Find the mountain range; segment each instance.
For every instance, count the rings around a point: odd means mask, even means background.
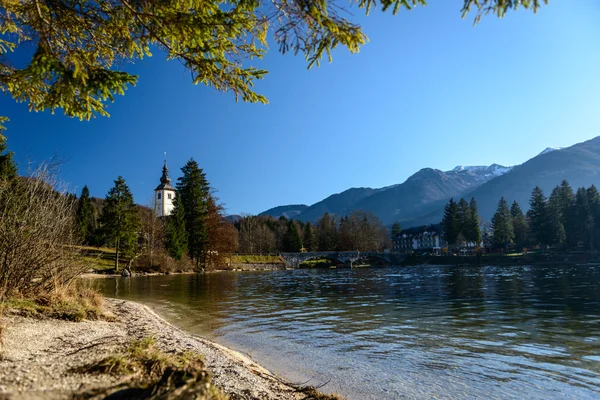
[[[490,220],[502,195],[510,204],[515,199],[524,210],[528,210],[531,191],[536,186],[540,186],[548,197],[553,188],[566,178],[574,189],[581,186],[600,185],[600,137],[598,137],[566,148],[547,148],[535,157],[517,166],[507,167],[496,164],[488,166],[459,166],[449,171],[427,168],[421,169],[402,183],[377,189],[367,188],[351,188],[338,194],[334,194],[310,206],[302,205],[279,206],[261,213],[261,215],[284,216],[304,221],[316,221],[326,212],[340,216],[345,215],[354,210],[362,210],[374,212],[387,226],[398,220],[403,227],[407,227],[437,223],[441,220],[444,206],[450,198],[458,199],[462,196],[468,200],[472,197],[476,199],[482,221]]]

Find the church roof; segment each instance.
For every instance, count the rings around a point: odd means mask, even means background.
[[[168,175],[168,168],[165,160],[165,162],[163,168],[162,175],[160,179],[160,183],[155,190],[155,191],[162,190],[171,190],[175,191],[175,188],[170,184],[171,180]]]

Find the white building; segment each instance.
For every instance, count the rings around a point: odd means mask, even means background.
[[[172,212],[174,206],[173,202],[175,198],[175,189],[170,183],[171,181],[168,175],[168,170],[167,165],[165,160],[165,162],[162,175],[160,179],[160,184],[155,190],[154,202],[155,214],[159,217],[169,216]]]

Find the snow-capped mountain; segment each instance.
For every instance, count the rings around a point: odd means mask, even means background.
[[[452,170],[446,172],[459,172],[466,171],[471,172],[476,174],[485,175],[499,176],[504,174],[509,171],[514,167],[508,167],[502,166],[498,164],[493,164],[489,166],[457,166]]]
[[[564,148],[562,147],[548,147],[540,153],[539,152],[538,156],[541,155],[549,153],[554,151],[561,150]]]

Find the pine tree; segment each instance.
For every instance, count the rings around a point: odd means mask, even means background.
[[[165,244],[169,255],[177,260],[181,260],[183,256],[187,253],[187,232],[185,226],[185,211],[178,192],[176,192],[173,202],[174,207],[168,219],[166,231],[166,242]]]
[[[514,240],[514,229],[512,223],[512,217],[505,199],[502,196],[498,204],[497,210],[492,219],[493,241],[494,245],[506,249]]]
[[[588,230],[588,241],[591,251],[600,248],[600,195],[597,189],[593,184],[586,191],[587,196],[588,216],[587,226]]]
[[[481,245],[482,237],[480,222],[480,218],[478,213],[478,209],[476,201],[474,197],[472,197],[469,206],[469,213],[466,225],[465,232],[466,230],[465,236],[468,242],[473,243],[477,246]]]
[[[391,233],[391,238],[392,240],[396,240],[398,236],[402,233],[402,228],[400,223],[398,222],[394,222],[392,226]]]
[[[17,176],[17,167],[13,159],[13,153],[8,151],[7,152],[6,138],[0,133],[0,181],[7,181],[12,179]],[[0,128],[0,132],[3,130]]]
[[[138,233],[141,223],[138,209],[134,202],[133,197],[123,178],[120,176],[114,181],[115,186],[110,189],[105,199],[104,205],[100,219],[103,235],[108,244],[115,247],[115,270],[118,271],[120,256],[129,257],[133,256],[134,252],[137,247]]]
[[[459,237],[457,241],[461,245],[466,242],[469,242],[469,222],[471,218],[471,211],[468,202],[462,197],[458,203],[458,223]]]
[[[528,242],[528,230],[527,221],[525,216],[519,204],[514,200],[510,210],[514,232],[515,237],[514,238],[515,245],[520,249],[526,246]]]
[[[458,215],[458,206],[451,197],[449,202],[445,205],[444,214],[442,221],[442,228],[447,242],[449,246],[453,246],[457,244],[460,232],[460,223]]]
[[[253,60],[262,58],[267,50],[267,38],[273,38],[280,51],[302,53],[310,66],[320,63],[323,56],[330,56],[339,44],[356,53],[367,39],[360,25],[348,18],[345,8],[317,0],[264,2],[256,1],[225,2],[214,0],[124,1],[89,0],[83,1],[20,1],[1,1],[0,21],[3,33],[0,63],[0,90],[18,100],[27,102],[30,110],[63,109],[66,115],[88,120],[95,114],[107,115],[104,105],[137,81],[137,77],[121,67],[131,61],[151,56],[151,51],[158,47],[168,59],[178,59],[189,72],[194,83],[202,83],[222,91],[230,91],[245,101],[266,102],[266,98],[252,91],[255,81],[264,77],[267,71],[253,67]],[[502,17],[510,10],[520,8],[536,11],[549,0],[492,0],[480,1],[464,0],[462,12],[463,17],[474,9],[478,19],[487,12]],[[379,5],[395,14],[400,10],[428,4],[426,0],[396,1],[351,1],[368,15],[369,10]],[[7,53],[30,54],[30,58],[17,63],[7,57]]]
[[[304,232],[304,236],[303,241],[304,247],[307,251],[311,252],[316,250],[317,246],[316,236],[311,223],[312,222],[308,221],[305,227]]]
[[[567,238],[567,243],[570,248],[574,249],[581,245],[585,248],[589,248],[590,244],[588,239],[589,235],[589,230],[588,225],[590,221],[587,190],[582,187],[577,190],[572,206],[569,211],[566,228]]]
[[[94,210],[90,197],[90,193],[86,184],[82,190],[81,195],[78,201],[78,206],[76,212],[76,220],[81,240],[88,245],[96,228],[96,222]]]
[[[293,220],[289,220],[287,226],[287,231],[283,239],[283,243],[284,251],[289,252],[299,252],[302,247],[302,242],[299,234],[297,228],[296,224]]]
[[[536,186],[533,190],[529,204],[530,204],[530,208],[527,214],[527,218],[530,230],[531,237],[533,244],[537,245],[538,244],[544,246],[550,243],[549,242],[547,231],[548,220],[547,211],[547,203],[545,195],[540,187]]]
[[[197,267],[199,267],[203,261],[208,241],[208,232],[205,220],[208,214],[208,200],[210,193],[210,188],[204,172],[199,168],[198,163],[191,158],[181,170],[183,174],[177,181],[176,185],[185,214],[185,223],[187,235],[189,256],[195,261]]]
[[[548,239],[548,244],[560,247],[562,246],[566,238],[565,230],[564,226],[563,209],[561,202],[560,186],[556,186],[552,191],[547,203],[546,209],[547,213],[547,219],[546,232]]]

